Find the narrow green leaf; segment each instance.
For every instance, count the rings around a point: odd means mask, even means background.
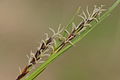
[[[49,64],[52,62],[54,61],[52,60],[54,60],[59,56],[61,55],[70,48],[73,46],[71,45],[67,45],[66,47],[61,50],[57,53],[53,53],[53,55],[51,55],[47,61],[44,62],[46,63],[44,63],[38,67],[35,71],[28,76],[25,80],[32,80],[36,78],[48,65]],[[109,16],[109,15],[113,10],[120,2],[120,0],[118,0],[112,5],[113,6],[109,8],[101,17],[99,22],[97,23],[94,22],[92,25],[92,27],[81,34],[80,36],[73,40],[73,44],[77,43],[78,42],[83,38],[92,30],[100,23],[107,17]],[[72,23],[71,21],[70,25]],[[69,26],[69,25],[68,24],[68,26]]]

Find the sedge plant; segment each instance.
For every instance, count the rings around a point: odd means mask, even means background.
[[[51,28],[48,28],[52,31],[53,35],[51,36],[50,36],[46,33],[45,32],[46,37],[43,41],[42,39],[40,45],[37,49],[35,53],[31,51],[30,55],[28,56],[27,54],[28,60],[28,64],[22,69],[24,70],[20,70],[20,74],[17,76],[16,80],[23,80],[21,79],[28,80],[33,80],[43,72],[48,66],[48,64],[52,63],[53,61],[68,50],[74,45],[78,42],[83,38],[92,30],[107,17],[109,16],[115,7],[119,4],[120,4],[120,0],[116,0],[116,1],[109,9],[105,9],[103,8],[104,6],[102,5],[98,7],[96,6],[95,5],[93,11],[90,12],[88,8],[88,6],[85,11],[82,12],[82,14],[79,14],[80,7],[77,11],[70,22],[66,27],[61,28],[61,26],[60,24],[57,31],[55,31]],[[75,17],[78,16],[82,19],[78,24],[75,24]],[[39,65],[31,74],[31,71],[36,64],[40,64]],[[28,73],[30,73],[30,74],[28,75]],[[27,77],[24,76],[26,76],[27,74]]]

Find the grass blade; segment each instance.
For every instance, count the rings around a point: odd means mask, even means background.
[[[57,57],[61,55],[70,48],[73,46],[71,45],[67,45],[66,47],[61,50],[57,53],[55,53],[49,57],[50,58],[46,61],[44,62],[46,63],[44,63],[38,67],[35,71],[28,76],[25,80],[33,80],[45,69],[48,65],[49,64],[52,62],[57,58],[59,58]],[[107,17],[108,17],[113,10],[114,8],[115,10],[115,8],[119,3],[120,5],[120,0],[118,0],[111,6],[113,7],[111,7],[100,17],[100,21],[97,23],[93,22],[95,23],[92,23],[92,27],[81,34],[80,36],[73,40],[73,44],[77,43],[79,41],[83,38],[92,30],[100,23]],[[70,24],[71,24],[71,23],[70,22]]]

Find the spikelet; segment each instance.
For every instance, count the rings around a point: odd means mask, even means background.
[[[77,26],[74,22],[72,22],[72,26],[70,27],[72,27],[71,31],[66,30],[68,29],[61,28],[61,23],[59,26],[57,32],[53,30],[55,29],[49,28],[51,32],[52,30],[53,35],[49,37],[49,36],[46,32],[45,35],[46,36],[45,40],[42,40],[39,47],[38,47],[36,52],[34,54],[31,50],[30,55],[29,57],[27,54],[28,60],[28,64],[21,72],[21,68],[20,71],[20,73],[16,80],[20,80],[22,78],[28,73],[31,71],[34,66],[34,65],[39,63],[40,64],[44,63],[46,60],[43,59],[46,57],[47,57],[47,58],[51,56],[52,54],[50,53],[56,53],[60,51],[62,49],[68,44],[75,45],[72,42],[72,41],[75,37],[79,35],[80,37],[80,34],[86,30],[86,29],[91,27],[91,24],[90,23],[95,20],[96,22],[100,21],[98,19],[102,12],[106,10],[107,9],[103,9],[103,5],[102,5],[99,7],[94,6],[94,8],[92,12],[93,13],[90,13],[88,8],[87,6],[86,11],[83,11],[81,15],[78,15],[79,17],[83,19]],[[62,34],[62,32],[66,32],[67,33],[67,37],[64,37]],[[61,41],[60,45],[57,45],[57,44],[56,40],[58,40],[61,39]],[[57,46],[57,49],[56,47]]]

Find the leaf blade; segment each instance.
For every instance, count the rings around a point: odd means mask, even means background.
[[[52,53],[54,54],[50,56],[48,60],[37,68],[33,73],[28,76],[25,80],[33,80],[45,69],[48,65],[49,64],[59,56],[61,55],[70,48],[73,46],[71,45],[67,45],[67,46],[57,53]],[[73,45],[74,44],[78,42],[82,39],[91,31],[99,24],[106,18],[110,15],[110,13],[116,8],[114,7],[118,7],[117,6],[120,2],[120,0],[118,0],[111,6],[113,7],[111,7],[100,17],[100,21],[97,23],[93,23],[93,25],[90,29],[86,31],[76,39],[73,41]],[[70,22],[70,24],[71,24],[71,23]],[[68,26],[69,26],[69,25],[68,24]]]

